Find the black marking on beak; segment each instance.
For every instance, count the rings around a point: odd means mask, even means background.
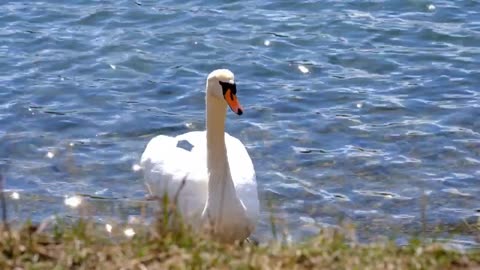
[[[242,115],[243,113],[242,109],[240,107],[237,111],[237,115]]]

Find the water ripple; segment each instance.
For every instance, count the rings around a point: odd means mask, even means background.
[[[206,74],[214,68],[228,67],[236,73],[240,99],[246,111],[242,118],[228,118],[227,129],[245,143],[255,163],[264,209],[258,235],[268,235],[269,199],[287,227],[299,228],[291,234],[298,238],[313,233],[323,226],[336,226],[343,219],[357,224],[361,240],[381,234],[398,237],[401,244],[409,234],[423,232],[420,222],[427,222],[427,228],[438,226],[452,227],[478,216],[478,205],[474,199],[480,195],[478,184],[480,157],[480,103],[478,63],[480,59],[480,38],[479,5],[477,1],[313,1],[295,3],[268,1],[174,3],[170,1],[105,1],[96,4],[79,0],[72,2],[38,2],[10,1],[0,6],[0,82],[1,165],[5,164],[8,190],[19,195],[10,198],[17,207],[16,217],[40,220],[56,213],[74,216],[77,209],[68,209],[64,204],[65,198],[82,195],[82,203],[93,204],[99,209],[95,216],[102,220],[113,213],[120,218],[135,215],[136,206],[127,200],[141,200],[145,195],[140,173],[132,169],[148,139],[159,133],[171,135],[204,128],[204,103],[203,88]],[[471,232],[463,230],[452,236],[458,245],[473,246]],[[89,195],[107,198],[100,202]]]

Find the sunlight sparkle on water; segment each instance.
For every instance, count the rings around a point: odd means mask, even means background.
[[[303,65],[298,65],[298,69],[303,73],[304,73],[304,74],[309,72],[309,69]]]
[[[135,235],[135,231],[131,228],[126,228],[124,231],[125,236],[129,237],[130,238],[134,236]]]
[[[68,206],[74,208],[78,207],[80,205],[82,201],[81,197],[77,196],[73,196],[65,198],[64,203]]]
[[[436,9],[435,5],[431,4],[429,4],[427,8],[428,8],[429,11],[432,11]]]
[[[112,225],[108,224],[107,225],[106,223],[105,228],[108,233],[111,233],[112,231],[112,227],[113,229]]]
[[[112,64],[110,64],[108,65],[112,68],[110,69],[116,70],[116,66]]]
[[[48,153],[47,151],[46,157],[50,159],[52,159],[55,155],[53,152],[49,151]]]
[[[138,164],[133,164],[132,166],[132,170],[135,172],[140,171],[141,170],[141,166]]]
[[[14,200],[18,200],[20,197],[19,193],[17,192],[12,192],[10,196],[10,198]]]
[[[272,43],[268,40],[265,40],[264,43],[265,46],[268,46]]]

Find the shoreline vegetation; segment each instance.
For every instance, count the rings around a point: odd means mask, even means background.
[[[107,235],[93,222],[82,219],[68,226],[60,221],[55,223],[52,228],[46,229],[43,224],[37,225],[27,223],[19,228],[11,229],[4,225],[0,229],[0,269],[480,269],[480,254],[479,250],[465,251],[450,249],[439,243],[424,244],[420,241],[411,241],[408,245],[401,247],[391,242],[364,244],[353,243],[338,229],[324,229],[317,235],[301,242],[290,244],[275,242],[257,244],[251,243],[222,244],[201,235],[195,234],[186,227],[179,224],[167,224],[157,221],[155,228],[135,227],[135,235],[125,238],[126,232],[113,230]]]
[[[411,240],[408,245],[399,246],[390,241],[361,244],[351,239],[349,229],[322,229],[317,235],[299,242],[274,241],[258,244],[251,241],[232,244],[222,244],[192,231],[175,211],[175,205],[168,203],[168,198],[157,199],[162,210],[157,215],[153,226],[138,224],[126,230],[107,224],[98,224],[85,217],[69,223],[61,219],[47,220],[38,225],[26,221],[22,226],[14,227],[9,226],[5,196],[0,178],[0,198],[2,217],[0,228],[0,269],[480,269],[480,250],[460,250],[452,249],[440,242],[426,243],[417,239]],[[277,233],[272,229],[272,239],[277,239]],[[275,228],[275,218],[271,217],[272,227]]]

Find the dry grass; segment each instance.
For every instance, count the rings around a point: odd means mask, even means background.
[[[245,243],[232,245],[221,244],[193,233],[187,228],[178,224],[158,223],[155,228],[139,227],[135,228],[137,233],[132,239],[120,238],[121,231],[108,235],[92,222],[81,220],[75,224],[67,226],[57,222],[52,228],[41,232],[38,226],[28,225],[12,231],[5,228],[0,230],[0,269],[210,269],[214,268],[229,269],[402,269],[480,269],[480,253],[474,251],[466,253],[446,249],[440,244],[423,245],[419,242],[413,242],[405,247],[399,247],[391,243],[381,243],[366,245],[352,244],[337,230],[324,230],[319,235],[304,242],[288,245],[277,243],[270,243],[257,246]]]

